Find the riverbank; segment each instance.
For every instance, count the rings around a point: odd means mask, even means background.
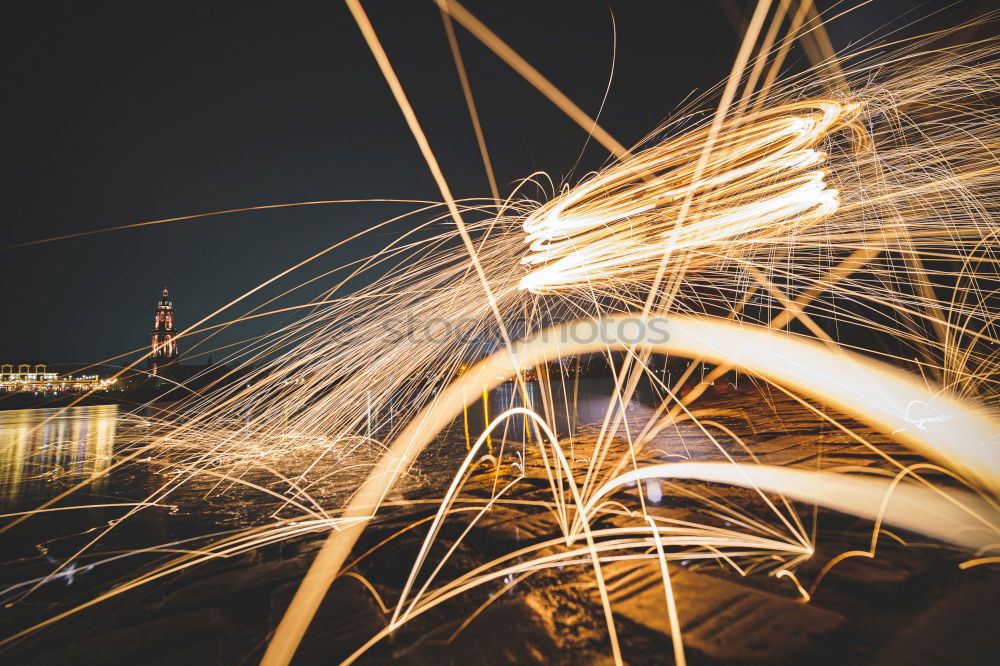
[[[689,547],[689,555],[672,559],[668,569],[689,664],[731,664],[986,664],[1000,645],[992,626],[1000,593],[1000,574],[985,566],[962,571],[956,565],[968,557],[919,536],[895,530],[880,537],[876,558],[850,558],[832,569],[804,605],[798,582],[807,592],[826,564],[845,552],[869,547],[873,523],[805,504],[789,502],[816,546],[813,555],[793,569],[796,577],[769,575],[782,551],[757,556],[705,557],[704,549]],[[537,447],[493,439],[494,456],[479,459],[434,543],[409,600],[442,561],[413,618],[367,650],[358,663],[611,664],[610,641],[590,559],[584,554],[555,566],[505,573],[505,568],[565,555],[583,542],[564,543],[552,484]],[[186,568],[76,613],[14,646],[0,657],[22,664],[243,664],[256,662],[327,533],[322,525],[297,537]],[[353,551],[353,566],[331,588],[297,655],[296,664],[337,664],[384,630],[401,592],[440,500],[466,453],[460,421],[419,458],[411,472],[394,490]],[[753,389],[709,398],[699,405],[732,434],[745,442],[759,462],[807,469],[888,468],[879,455],[784,395]],[[788,531],[763,498],[748,490],[718,484],[664,483],[619,488],[607,498],[611,505],[591,529],[610,530],[641,527],[640,505],[667,525],[702,525],[780,540]],[[660,565],[646,551],[608,552],[602,571],[625,663],[674,663]],[[219,480],[210,478],[184,490],[197,506],[170,497],[179,515],[167,507],[144,510],[163,544],[172,524],[197,521],[202,525],[293,528],[311,517],[297,510],[265,523],[247,516],[265,514],[270,507],[259,498],[248,508],[248,493],[206,494]],[[113,542],[75,563],[76,579],[58,578],[5,609],[1,621],[5,635],[93,598],[97,591],[134,580],[134,573],[86,571],[88,565],[121,546]],[[720,445],[738,461],[752,459],[732,438],[717,431],[714,440],[688,422],[662,432],[636,455],[640,466],[678,460],[723,461]],[[336,480],[328,468],[317,468],[303,479],[324,507],[340,506],[342,495],[364,473]],[[585,424],[561,444],[579,481],[590,463],[600,427]],[[907,465],[922,460],[890,439],[843,418],[855,433]],[[627,453],[626,429],[634,434],[652,416],[648,407],[634,403],[616,437],[615,454]],[[483,577],[473,587],[450,599],[433,595],[478,569]],[[146,555],[145,571],[181,557],[176,546]],[[282,470],[298,467],[275,454],[267,462]],[[73,552],[51,543],[50,553]],[[113,482],[104,492],[121,497]]]

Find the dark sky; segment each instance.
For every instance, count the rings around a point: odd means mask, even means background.
[[[11,249],[5,246],[59,235],[187,214],[263,204],[347,198],[441,198],[386,85],[344,4],[328,2],[76,2],[22,3],[16,14],[5,8],[0,75],[5,99],[0,108],[3,217],[0,358],[95,362],[146,344],[156,297],[164,281],[169,285],[183,327],[295,262],[396,212],[397,208],[370,204],[245,213]],[[469,0],[465,5],[589,113],[597,112],[612,61],[612,11],[618,30],[616,74],[601,123],[626,146],[641,138],[667,116],[692,90],[708,88],[727,75],[738,45],[737,34],[721,2],[714,0]],[[369,0],[365,4],[457,196],[481,196],[489,192],[437,9],[429,0]],[[539,168],[562,178],[574,164],[584,133],[460,27],[459,36],[501,187]],[[895,19],[915,5],[910,0],[878,0],[830,27],[837,48]],[[295,275],[293,283],[372,252],[392,237],[383,233],[351,245]],[[950,13],[954,21],[984,8],[981,2],[960,2]],[[588,152],[583,167],[599,167],[607,155],[595,149]]]

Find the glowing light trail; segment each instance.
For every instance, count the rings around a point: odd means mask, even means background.
[[[837,210],[838,191],[827,186],[822,165],[825,155],[815,148],[830,135],[851,123],[857,108],[830,100],[787,105],[724,123],[709,163],[697,181],[691,182],[697,154],[707,137],[707,128],[662,143],[629,158],[585,182],[528,216],[523,224],[531,250],[521,261],[531,266],[542,265],[521,279],[520,287],[536,293],[621,279],[638,281],[652,277],[665,251],[671,253],[671,261],[694,267],[744,253],[748,247],[801,232]],[[688,213],[683,225],[672,233],[686,197],[698,202]]]
[[[651,327],[639,325],[641,340],[632,339],[638,318],[624,315],[613,318],[565,325],[516,344],[510,353],[498,353],[473,366],[412,420],[376,464],[343,513],[344,529],[331,533],[299,588],[308,594],[297,594],[285,618],[311,617],[359,537],[394,484],[440,430],[453,421],[484,386],[493,387],[527,367],[541,365],[558,358],[605,350],[646,346],[659,353],[704,357],[716,362],[727,361],[821,400],[909,443],[914,449],[959,471],[996,493],[1000,488],[1000,459],[994,452],[1000,422],[946,396],[936,394],[910,376],[883,364],[847,353],[833,354],[820,344],[799,337],[713,319],[676,318],[670,321],[670,342],[658,342],[660,333]],[[873,492],[881,502],[887,483],[875,487],[846,480],[835,494],[826,483],[827,494],[812,492],[800,473],[770,470],[747,472],[741,469],[695,466],[676,470],[697,477],[752,485],[756,477],[766,489],[864,515],[874,515]],[[919,530],[929,494],[918,490],[885,517]],[[925,524],[932,534],[955,540],[953,513]],[[931,406],[939,417],[914,422],[911,409],[916,404]],[[670,473],[670,465],[632,473],[635,478],[649,478]],[[293,654],[296,642],[277,646],[273,654]],[[992,534],[987,541],[975,539],[975,546],[996,542]],[[287,635],[276,635],[275,640],[295,640]]]
[[[443,202],[426,207],[428,221],[406,228],[382,252],[350,264],[322,296],[305,304],[264,309],[274,298],[220,324],[209,320],[350,238],[298,263],[185,330],[182,335],[209,334],[273,313],[303,309],[301,318],[226,354],[241,378],[186,398],[177,408],[183,420],[143,420],[139,446],[109,465],[108,472],[140,463],[175,472],[127,514],[158,505],[194,478],[210,478],[217,488],[241,487],[277,501],[276,522],[219,537],[2,642],[6,643],[103,600],[191,566],[307,534],[329,533],[264,656],[267,664],[287,664],[337,572],[363,577],[360,563],[414,528],[431,522],[398,601],[378,599],[395,629],[463,593],[501,581],[503,593],[540,571],[565,566],[589,567],[601,597],[613,657],[622,660],[601,570],[610,561],[658,562],[678,661],[685,657],[667,564],[678,559],[722,561],[741,574],[763,570],[788,579],[808,598],[794,568],[816,554],[815,539],[791,502],[811,502],[876,521],[870,551],[847,551],[826,567],[859,553],[872,557],[881,523],[913,530],[974,552],[965,567],[995,563],[1000,483],[996,277],[1000,179],[1000,130],[994,101],[1000,76],[1000,38],[937,48],[946,31],[881,52],[873,45],[835,59],[810,1],[759,2],[728,81],[686,108],[630,151],[620,144],[457,2],[436,0],[444,16],[467,28],[618,158],[579,183],[558,188],[541,173],[525,179],[504,199],[456,201],[360,2],[347,1],[437,183]],[[731,444],[755,461],[754,439],[743,440],[710,409],[689,407],[732,368],[775,385],[807,413],[873,451],[895,479],[781,468],[736,461],[725,448]],[[437,509],[347,563],[353,545],[378,510],[396,505],[389,492],[433,439],[480,399],[488,427],[474,439],[442,495],[405,500]],[[445,563],[479,519],[500,506],[552,511],[557,518],[552,534],[445,579]],[[555,414],[573,415],[580,376],[567,391],[564,360],[602,353],[611,365],[615,394],[596,438],[558,440]],[[726,528],[663,516],[658,484],[646,496],[640,482],[683,478],[753,488],[765,508],[760,516],[689,491],[692,497],[733,522]],[[690,452],[660,432],[690,423],[728,462],[649,463],[650,445],[674,459]],[[904,465],[842,416],[847,415],[937,463]],[[474,463],[497,465],[490,498],[459,498]],[[815,69],[779,77],[793,40],[808,36]],[[624,414],[641,378],[647,380],[657,404],[643,424]],[[460,514],[472,519],[440,560],[431,558],[440,528]],[[678,379],[646,362],[658,355],[686,356],[696,361]],[[329,478],[345,479],[350,500],[324,503],[313,494]],[[493,405],[487,391],[516,376],[521,404]],[[511,496],[529,472],[548,482],[545,500]],[[449,335],[429,341],[399,327],[399,321],[439,323]],[[453,31],[447,32],[473,122],[479,123]],[[0,526],[2,533],[49,509],[72,490]],[[975,493],[940,484],[922,472],[944,469]],[[535,371],[542,410],[531,409],[523,374]],[[22,597],[63,570],[61,564],[48,576],[16,584]],[[510,433],[495,430],[524,425],[515,460]],[[348,662],[389,634],[386,628],[357,649]],[[610,515],[622,525],[598,530],[593,521]],[[371,276],[370,284],[344,296],[336,293]],[[294,454],[303,455],[290,472],[278,463]],[[487,162],[486,138],[475,124],[480,153]],[[802,324],[810,338],[782,330]],[[466,627],[489,601],[458,625]],[[842,326],[864,334],[841,337]],[[76,554],[97,543],[109,525]]]

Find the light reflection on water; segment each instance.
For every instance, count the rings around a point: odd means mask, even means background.
[[[82,494],[94,496],[109,494],[141,498],[155,489],[152,485],[161,481],[147,469],[135,468],[123,477],[121,473],[111,480],[105,473],[111,465],[116,436],[130,438],[119,426],[121,414],[117,405],[0,411],[0,509],[32,507],[85,478],[94,478]],[[611,388],[606,380],[572,379],[551,385],[551,415],[556,432],[564,434],[574,430],[578,425],[599,422],[606,416]],[[457,420],[449,438],[462,449],[460,442],[477,438],[490,421],[509,408],[526,406],[543,414],[544,401],[536,381],[526,384],[527,406],[520,390],[512,383],[502,384],[490,391],[488,401],[477,400],[467,405]],[[492,439],[532,442],[533,436],[527,417],[515,416],[503,422],[493,433]],[[369,414],[369,427],[383,436],[395,425],[393,411],[376,407]],[[192,489],[186,487],[174,496],[186,494],[203,495],[206,490],[199,485],[205,478],[199,477],[185,485],[199,486]],[[213,477],[208,485],[216,485]]]
[[[100,489],[104,482],[104,472],[111,463],[118,415],[118,405],[80,406],[82,407],[0,411],[0,506],[12,507],[26,500],[34,500],[51,494],[57,485],[53,481],[78,481],[88,477],[102,477],[94,480],[93,489]]]
[[[100,552],[135,552],[139,560],[130,556],[107,569],[109,577],[138,565],[144,549],[272,522],[279,511],[283,519],[294,513],[281,498],[261,494],[251,483],[275,488],[272,466],[288,478],[308,468],[307,491],[317,504],[331,510],[343,505],[367,472],[368,458],[338,462],[323,457],[326,443],[268,456],[266,474],[252,465],[238,468],[238,479],[249,484],[220,484],[218,474],[194,475],[172,469],[170,446],[155,452],[149,462],[145,457],[111,469],[116,448],[119,456],[126,455],[129,446],[146,443],[150,434],[146,420],[127,417],[116,405],[53,409],[0,411],[0,512],[8,518],[33,509],[75,484],[90,479],[90,483],[45,512],[37,514],[0,539],[0,573],[7,563],[33,562],[39,568],[30,575],[26,568],[9,580],[0,579],[0,587],[46,574],[55,560],[70,558],[101,530]],[[581,380],[555,383],[545,400],[536,382],[527,384],[527,399],[512,382],[491,390],[484,406],[482,399],[470,402],[439,441],[439,450],[421,459],[421,471],[400,492],[438,492],[447,485],[466,453],[465,442],[478,438],[487,423],[509,408],[525,405],[542,413],[547,401],[557,433],[572,431],[577,425],[601,422],[610,403],[608,381]],[[539,444],[525,417],[517,415],[501,423],[487,442],[512,458],[518,441],[530,448]],[[391,410],[374,406],[369,416],[372,430],[383,438],[402,425]],[[92,552],[79,560],[81,580],[100,580],[88,568],[98,555]],[[148,502],[157,495],[156,503],[129,515],[136,503]],[[221,458],[226,473],[243,459],[236,457],[232,463]],[[254,461],[253,440],[248,441],[250,461]]]

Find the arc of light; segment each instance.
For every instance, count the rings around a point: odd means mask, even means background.
[[[447,183],[414,111],[365,11],[358,0],[345,0],[400,109],[451,214],[480,281],[505,343],[507,356],[513,361],[512,343],[494,295],[473,243]],[[323,548],[301,584],[266,650],[261,662],[262,666],[271,666],[288,664],[331,583],[348,553],[338,548],[327,549],[325,543]],[[379,505],[384,497],[384,492],[375,492],[374,486],[369,486],[368,494],[364,483],[352,500],[351,506]],[[391,460],[388,451],[379,461],[388,461],[386,490],[409,464],[406,458]],[[349,540],[352,546],[368,521],[367,510],[362,512],[363,519],[345,529],[354,536]],[[516,376],[520,387],[525,390],[519,367],[515,366],[512,376]],[[421,422],[418,416],[410,425]],[[331,560],[332,566],[326,567],[326,560]],[[350,505],[343,515],[350,515]],[[613,643],[617,654],[617,640]]]
[[[823,344],[798,336],[773,332],[763,327],[706,317],[680,317],[650,320],[628,314],[582,321],[547,329],[483,360],[446,388],[403,429],[363,482],[340,517],[344,530],[331,532],[303,580],[265,655],[264,666],[287,664],[323,598],[354,545],[395,482],[434,437],[461,413],[462,405],[478,398],[484,386],[491,389],[519,372],[520,368],[544,364],[563,356],[573,356],[599,351],[646,347],[652,352],[706,358],[715,363],[729,362],[802,393],[820,399],[903,442],[926,457],[941,461],[994,493],[1000,492],[1000,457],[988,447],[1000,445],[1000,421],[959,400],[929,390],[920,379],[881,362],[848,352],[831,353]],[[919,405],[934,408],[939,416],[929,419],[914,419],[910,410]],[[624,323],[642,324],[639,338],[622,339]],[[668,336],[650,326],[655,321],[668,322]]]
[[[444,588],[440,588],[412,613],[411,619],[450,599],[493,580],[501,580],[507,576],[542,570],[559,566],[570,566],[588,563],[589,551],[586,547],[536,557],[527,562],[516,562],[518,558],[540,552],[546,547],[560,544],[564,537],[523,548],[504,556],[459,577]],[[680,545],[694,545],[703,547],[708,553],[688,553],[682,556],[686,559],[721,559],[738,571],[743,573],[733,560],[731,556],[745,556],[764,555],[773,550],[786,553],[786,545],[769,543],[765,540],[758,546],[745,545],[750,539],[743,538],[730,541],[727,546],[748,549],[741,552],[725,553],[712,545],[716,541],[683,536],[669,537],[675,545],[677,538],[684,539]],[[611,553],[625,549],[640,549],[644,554],[621,557],[603,556],[610,561],[652,559],[649,549],[655,547],[655,542],[651,536],[638,542],[635,538],[607,539],[599,542],[597,548],[600,553]],[[360,656],[390,633],[390,629],[387,625],[342,662],[341,666],[353,664]],[[629,537],[641,535],[651,531],[648,527],[635,528],[609,528],[595,531],[595,535],[606,537]],[[515,562],[499,570],[490,570],[504,562]],[[671,530],[666,527],[657,527],[661,531]]]
[[[440,12],[467,106],[470,116],[492,194],[495,200],[500,201],[499,193],[487,146],[466,70],[450,15],[442,8]]]
[[[751,112],[755,112],[761,108],[765,102],[770,88],[778,74],[788,52],[796,38],[802,23],[806,16],[808,8],[804,2],[800,2],[799,6],[792,19],[786,35],[779,47],[778,51],[773,60],[753,106]]]
[[[578,106],[574,103],[553,84],[486,26],[455,0],[434,0],[441,10],[457,21],[568,116],[617,158],[622,159],[630,155],[630,152]]]
[[[837,94],[844,94],[848,89],[845,77],[838,61],[836,52],[825,28],[825,22],[817,11],[813,0],[800,0],[807,13],[807,20],[806,25],[813,26],[802,35],[800,40],[812,64],[825,70],[828,79],[833,79],[832,87]]]
[[[200,326],[222,312],[279,279],[325,254],[354,240],[367,233],[410,215],[406,213],[380,223],[365,230],[356,233],[331,245],[286,269],[209,314],[180,332],[175,339],[179,339],[198,330]],[[37,509],[42,510],[55,504],[60,500],[92,482],[92,477],[81,481],[70,488],[44,502]],[[155,442],[114,462],[103,474],[106,474],[139,456],[147,450],[155,446]],[[31,511],[0,527],[0,535],[33,516],[36,511]],[[87,394],[81,394],[68,405],[51,414],[39,427],[55,418],[80,402]],[[117,378],[138,365],[149,357],[151,352],[147,353],[119,370],[112,378]],[[182,427],[189,427],[200,421],[206,420],[214,411],[210,410],[198,415]],[[441,205],[435,202],[429,202],[429,207]],[[52,573],[57,573],[66,564],[64,563]],[[120,358],[134,352],[129,352],[111,359]],[[219,405],[215,411],[221,411],[224,405]]]
[[[692,185],[698,182],[707,166],[710,155],[736,92],[748,60],[770,6],[771,0],[759,0],[724,89],[691,178]],[[652,311],[658,291],[671,256],[671,250],[685,221],[693,201],[694,189],[687,190],[673,226],[650,290],[643,308],[644,316]],[[683,267],[674,280],[679,281],[683,273]],[[666,310],[670,302],[669,298],[663,305],[662,309]]]
[[[786,36],[782,41],[757,96],[751,111],[759,110],[766,101],[768,93],[778,74],[790,48],[797,38],[801,42],[809,60],[814,66],[825,65],[829,78],[834,78],[835,82],[832,88],[839,95],[850,90],[837,56],[825,28],[826,21],[821,19],[816,10],[812,0],[800,0],[798,7],[790,23]],[[872,2],[872,0],[863,0],[831,18],[833,20]],[[879,48],[885,48],[888,44],[882,44]],[[807,27],[803,29],[804,21]]]
[[[642,315],[644,320],[656,305],[658,311],[668,311],[677,287],[683,277],[687,264],[687,259],[682,263],[672,281],[674,286],[661,298],[657,297],[681,229],[691,208],[695,191],[693,186],[701,180],[702,175],[707,167],[709,158],[737,90],[744,70],[771,4],[771,0],[758,0],[755,9],[711,123],[690,180],[692,186],[687,190],[665,244],[658,267],[643,306]],[[620,373],[621,378],[629,372],[628,389],[624,396],[623,403],[630,400],[635,386],[638,382],[640,369],[631,363],[635,345],[629,347],[629,356],[623,363]],[[599,449],[607,431],[613,432],[618,426],[622,418],[622,412],[616,413],[609,403],[602,425],[598,440]],[[595,456],[591,460],[583,485],[585,494],[604,456]],[[642,362],[648,357],[649,351],[645,350],[642,355]]]
[[[771,53],[773,45],[789,8],[791,0],[779,0],[779,4],[760,47],[752,69],[734,114],[738,115],[743,112],[751,98],[754,90],[765,65]]]
[[[176,222],[187,221],[208,217],[219,216],[238,213],[275,209],[336,204],[361,203],[408,203],[433,205],[437,202],[419,200],[401,199],[344,199],[340,200],[325,200],[261,205],[207,212],[120,225],[62,235],[4,246],[2,249],[12,249],[31,246],[97,234]]]
[[[558,436],[536,412],[523,407],[514,407],[497,416],[484,430],[468,453],[459,472],[454,477],[421,548],[419,555],[401,594],[399,602],[390,622],[392,628],[405,621],[405,616],[413,611],[419,598],[431,583],[432,578],[428,579],[418,592],[407,610],[403,611],[404,602],[423,564],[463,478],[491,431],[511,416],[522,414],[532,419],[545,435],[537,441],[540,448],[544,448],[546,437],[553,447],[553,455],[570,486],[574,502],[581,514],[585,514],[584,503],[572,475],[572,470],[558,442]],[[608,593],[601,574],[600,560],[588,521],[583,520],[582,527],[595,571],[603,607],[611,636],[615,636],[613,621]],[[560,522],[565,530],[566,520],[564,504],[559,510],[561,515]],[[620,654],[613,638],[612,643],[616,660],[620,663]],[[554,494],[557,486],[553,482]],[[567,543],[570,536],[567,530]],[[558,486],[562,485],[560,477]],[[401,612],[404,619],[400,620]]]
[[[669,574],[667,560],[659,530],[652,516],[647,515],[645,520],[649,523],[655,542],[668,612],[668,616],[674,653],[675,666],[686,666],[686,659],[683,647],[683,639],[675,600]]]
[[[80,236],[176,221],[186,220],[215,215],[264,209],[330,203],[362,203],[371,202],[418,203],[427,204],[426,207],[391,218],[341,240],[274,276],[183,330],[174,338],[178,340],[198,330],[199,326],[257,291],[319,257],[368,233],[411,215],[442,205],[438,202],[417,200],[386,199],[382,200],[363,199],[359,200],[338,200],[269,205],[205,213],[133,224],[29,242],[21,245],[31,245]],[[56,503],[64,497],[89,484],[93,479],[85,479],[78,484],[46,501],[38,509],[43,509]],[[84,393],[75,398],[70,404],[60,408],[37,426],[41,427],[81,402],[90,393]],[[152,355],[151,351],[120,369],[111,378],[116,379],[137,366]],[[34,512],[29,512],[0,528],[0,535],[35,514]],[[114,463],[103,473],[109,473],[114,468],[131,460],[138,453],[134,453]],[[142,350],[139,348],[87,367],[94,367]],[[209,411],[201,414],[187,425],[203,420],[213,412]],[[280,296],[270,299],[268,303],[290,292],[286,292]],[[67,564],[63,563],[56,572]],[[179,387],[184,385],[172,382]]]
[[[458,230],[478,276],[508,348],[511,342],[498,307],[497,302],[468,231],[450,189],[412,107],[367,15],[362,8],[359,0],[345,0],[369,47],[397,103],[439,189]]]
[[[784,328],[796,316],[794,309],[802,311],[823,292],[832,289],[840,280],[869,262],[881,253],[881,248],[873,248],[865,246],[857,250],[828,272],[811,287],[791,301],[793,308],[786,307],[769,322],[768,327],[778,330]],[[689,394],[678,397],[678,405],[674,406],[664,418],[658,421],[651,420],[636,440],[641,444],[653,438],[675,418],[685,406],[691,403],[703,394],[709,384],[733,369],[733,365],[727,362],[717,365]],[[690,365],[674,384],[670,392],[676,395],[698,365],[703,359],[699,359]],[[653,416],[654,420],[665,410],[667,403],[663,402]],[[743,308],[745,301],[729,315],[730,320]],[[618,466],[616,472],[623,467]]]
[[[691,462],[677,462],[648,466],[619,476],[598,489],[588,501],[588,512],[605,496],[623,485],[648,479],[697,480],[777,492],[796,500],[820,505],[871,520],[887,523],[974,551],[997,541],[998,515],[994,508],[974,494],[960,491],[937,491],[914,485],[898,484],[898,479],[883,479],[751,463]]]

